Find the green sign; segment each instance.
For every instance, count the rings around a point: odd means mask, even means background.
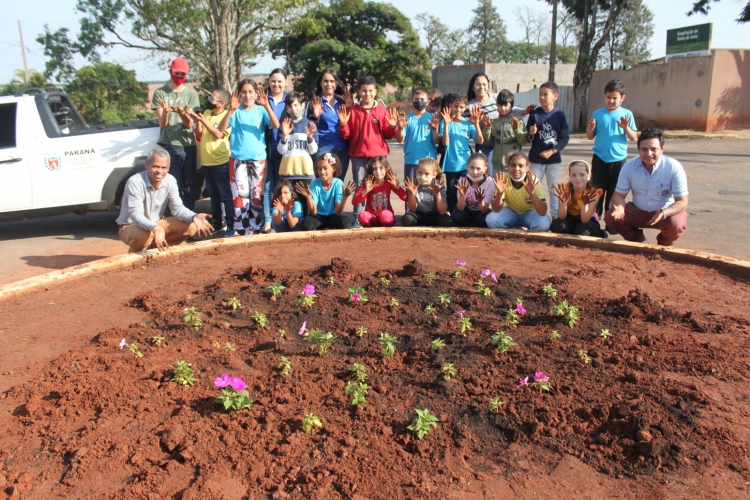
[[[712,27],[712,23],[692,26],[669,30],[667,32],[667,38],[666,59],[673,57],[686,57],[706,55],[710,55],[710,47]]]

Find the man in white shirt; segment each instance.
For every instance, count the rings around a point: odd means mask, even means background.
[[[175,177],[169,174],[170,162],[169,152],[158,146],[148,153],[144,171],[130,177],[126,184],[121,207],[120,215],[117,220],[121,240],[129,246],[129,253],[140,252],[150,248],[156,248],[161,251],[166,250],[171,245],[181,244],[197,232],[204,236],[210,236],[212,228],[208,220],[210,215],[194,213],[183,205]],[[172,217],[163,218],[167,206],[169,206]]]
[[[647,243],[646,238],[641,228],[653,228],[661,231],[657,237],[657,244],[668,246],[673,244],[686,229],[688,200],[688,188],[686,175],[682,166],[678,161],[663,154],[664,150],[664,138],[662,130],[649,128],[642,131],[638,139],[639,157],[631,159],[623,165],[612,200],[612,208],[606,213],[604,218],[608,229],[618,233],[626,240]],[[626,204],[625,199],[629,191],[633,193],[633,201]]]

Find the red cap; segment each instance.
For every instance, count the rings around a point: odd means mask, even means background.
[[[175,58],[172,62],[170,67],[171,71],[176,72],[180,72],[189,73],[189,68],[188,61],[183,58]]]

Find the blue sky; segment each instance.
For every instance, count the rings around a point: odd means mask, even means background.
[[[23,68],[19,42],[17,20],[21,20],[25,44],[30,51],[27,55],[29,67],[42,71],[45,67],[42,47],[34,40],[43,30],[44,24],[48,24],[52,30],[66,26],[73,32],[77,32],[78,20],[75,10],[76,0],[33,0],[28,4],[21,2],[8,2],[3,9],[4,14],[0,19],[0,83],[8,82],[13,76],[14,70]],[[709,16],[695,16],[688,18],[685,14],[693,3],[688,0],[644,0],[655,15],[655,33],[650,44],[652,58],[664,56],[666,41],[666,30],[679,27],[710,22],[714,22],[712,44],[714,48],[750,48],[750,23],[743,26],[734,22],[746,0],[724,0],[713,4]],[[417,0],[399,5],[401,9],[409,18],[429,10],[451,28],[466,28],[472,16],[473,3],[467,1],[465,10],[455,10],[456,2],[452,0]],[[105,55],[104,59],[119,62],[130,69],[135,69],[139,80],[166,80],[165,70],[161,69],[158,61],[141,51],[118,48]],[[509,38],[517,40],[522,37],[521,29],[514,20],[514,7],[527,5],[541,12],[550,12],[548,4],[538,0],[493,0],[506,22]],[[267,72],[282,63],[265,56],[252,71]]]

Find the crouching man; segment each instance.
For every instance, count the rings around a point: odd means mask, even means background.
[[[203,236],[210,236],[213,229],[207,220],[210,216],[203,214],[197,214],[186,208],[181,200],[176,180],[169,172],[170,164],[170,155],[164,148],[156,147],[148,153],[144,171],[130,177],[126,184],[122,201],[120,215],[117,220],[121,241],[129,246],[129,253],[140,252],[150,248],[156,248],[161,251],[166,250],[171,245],[181,244],[197,232]],[[169,206],[172,217],[163,218],[167,206]]]

